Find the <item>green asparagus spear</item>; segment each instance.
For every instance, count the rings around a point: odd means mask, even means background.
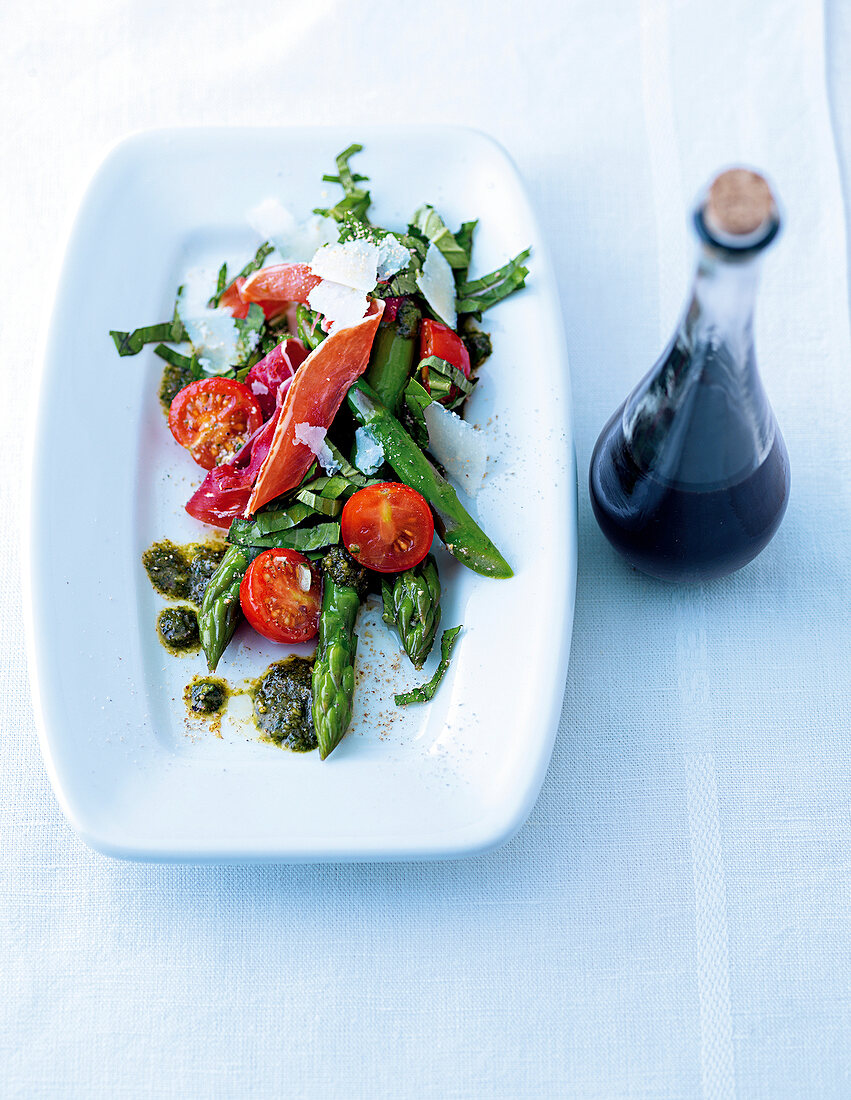
[[[395,695],[394,700],[397,706],[428,702],[432,699],[449,665],[452,654],[461,627],[460,625],[443,632],[441,639],[441,659],[433,676],[426,684],[413,688],[411,691]]]
[[[261,552],[260,548],[250,548],[233,545],[228,548],[218,568],[211,578],[205,590],[198,621],[200,638],[210,672],[214,671],[242,616],[239,595],[240,584],[250,562]]]
[[[396,628],[404,648],[415,668],[420,669],[430,653],[441,617],[440,598],[440,586],[436,563],[433,555],[428,555],[422,562],[413,568],[392,576],[382,576],[382,594],[384,606],[383,620]]]
[[[323,559],[324,580],[322,605],[319,623],[319,639],[313,666],[312,691],[312,715],[319,746],[320,758],[324,760],[341,741],[351,720],[354,689],[354,662],[357,643],[354,626],[362,595],[366,587],[366,572],[341,548],[333,548]]]
[[[394,323],[380,326],[374,345],[369,366],[365,378],[385,407],[392,411],[396,410],[414,363],[421,312],[413,302],[407,299],[400,304]]]
[[[348,403],[358,422],[367,427],[381,445],[386,460],[403,482],[420,492],[435,512],[435,526],[448,551],[474,571],[488,577],[507,578],[513,575],[511,568],[488,537],[463,508],[453,488],[436,470],[398,421],[378,399],[374,392],[361,378],[350,387],[347,397]]]

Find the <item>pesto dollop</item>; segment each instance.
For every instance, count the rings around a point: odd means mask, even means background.
[[[200,544],[186,547],[189,559],[189,590],[188,599],[200,608],[205,592],[210,580],[215,573],[225,553],[225,549],[208,545]]]
[[[312,751],[318,744],[312,720],[311,705],[312,659],[291,656],[285,660],[271,665],[257,683],[253,693],[253,710],[255,723],[262,734],[284,747],[296,752]]]
[[[201,680],[195,680],[187,686],[184,695],[185,701],[190,710],[194,713],[202,715],[211,715],[219,713],[225,709],[229,696],[229,690],[225,682],[216,678],[206,678]]]
[[[195,609],[187,606],[165,608],[160,612],[157,621],[157,628],[161,641],[170,651],[180,653],[197,650],[200,644],[198,617]]]
[[[224,547],[202,544],[176,545],[167,539],[154,544],[143,553],[142,562],[153,587],[167,599],[190,601],[200,607],[206,587],[224,555]]]
[[[162,377],[159,394],[159,399],[165,414],[169,413],[171,404],[178,392],[193,381],[192,372],[186,367],[178,366],[170,363],[165,366]]]

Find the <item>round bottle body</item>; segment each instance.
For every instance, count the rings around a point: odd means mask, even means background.
[[[623,405],[604,428],[594,449],[589,474],[589,489],[595,517],[612,546],[637,569],[659,579],[675,582],[698,582],[725,576],[747,564],[763,550],[779,527],[788,503],[790,473],[787,451],[779,429],[774,425],[774,441],[760,465],[741,479],[705,488],[668,482],[639,467],[630,450],[623,431]]]

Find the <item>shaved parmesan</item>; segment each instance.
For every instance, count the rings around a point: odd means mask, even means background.
[[[476,495],[481,487],[486,472],[487,444],[483,434],[458,416],[434,400],[424,408],[424,415],[429,437],[429,450],[461,489],[471,497]]]
[[[323,315],[328,323],[331,332],[357,324],[365,316],[368,306],[366,294],[361,290],[330,281],[324,280],[311,290],[308,296],[308,305]]]
[[[355,445],[354,464],[363,474],[368,475],[375,473],[384,462],[385,456],[381,445],[365,427],[359,427],[355,434]]]
[[[186,272],[177,302],[177,310],[200,363],[208,374],[222,374],[229,370],[237,360],[239,332],[230,311],[223,308],[211,309],[208,304],[212,290],[216,285],[216,273],[210,269],[198,267]]]
[[[370,241],[361,239],[323,246],[315,254],[310,262],[313,273],[324,279],[366,292],[371,292],[375,287],[377,280],[377,271],[379,260],[379,248]]]
[[[260,237],[273,243],[282,258],[289,261],[307,262],[321,246],[337,241],[338,227],[334,219],[317,215],[312,216],[303,221],[298,221],[293,215],[278,199],[268,197],[247,213],[247,221]]]
[[[334,474],[340,467],[325,439],[327,432],[326,428],[312,425],[305,421],[294,426],[295,442],[308,446],[328,474]]]
[[[393,236],[389,234],[378,243],[378,260],[377,277],[379,281],[388,279],[406,267],[410,264],[411,252]]]
[[[454,329],[457,324],[455,282],[454,275],[448,262],[439,249],[430,242],[422,271],[416,278],[417,285],[428,303],[443,323]]]
[[[294,434],[296,443],[302,444],[308,446],[314,455],[318,456],[323,445],[328,430],[324,427],[312,425],[306,422],[301,422],[294,425]]]

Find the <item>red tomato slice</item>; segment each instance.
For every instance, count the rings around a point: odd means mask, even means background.
[[[433,320],[426,319],[421,322],[420,339],[420,357],[424,358],[431,355],[436,356],[450,363],[464,373],[465,377],[469,378],[471,374],[471,367],[469,353],[461,338],[449,327]]]
[[[297,370],[286,394],[271,447],[258,475],[245,515],[249,516],[263,504],[298,485],[313,461],[315,456],[308,446],[295,440],[295,426],[305,423],[315,427],[329,428],[351,384],[366,370],[373,340],[383,312],[383,303],[375,300],[370,307],[370,314],[357,324],[332,333],[310,353]]]
[[[244,514],[259,470],[269,451],[280,413],[279,407],[269,420],[258,429],[231,460],[209,470],[202,483],[185,506],[188,513],[198,520],[218,527],[229,528],[232,520]]]
[[[178,392],[171,404],[169,415],[169,427],[176,441],[188,450],[198,464],[209,470],[234,456],[264,421],[260,405],[246,387],[233,379],[209,378],[191,383]]]
[[[363,566],[382,573],[401,572],[418,564],[428,553],[434,534],[434,520],[429,506],[420,493],[405,484],[386,482],[359,490],[345,504],[341,519],[341,528],[343,543],[351,555]]]
[[[312,272],[308,264],[300,263],[289,263],[263,268],[251,274],[238,290],[244,302],[262,302],[266,300],[280,302],[297,302],[306,303],[308,294],[322,280]]]
[[[308,641],[317,634],[321,602],[321,582],[319,573],[308,559],[296,551],[288,549],[269,549],[260,554],[250,565],[240,585],[240,602],[246,619],[256,631],[271,641],[290,644]]]

